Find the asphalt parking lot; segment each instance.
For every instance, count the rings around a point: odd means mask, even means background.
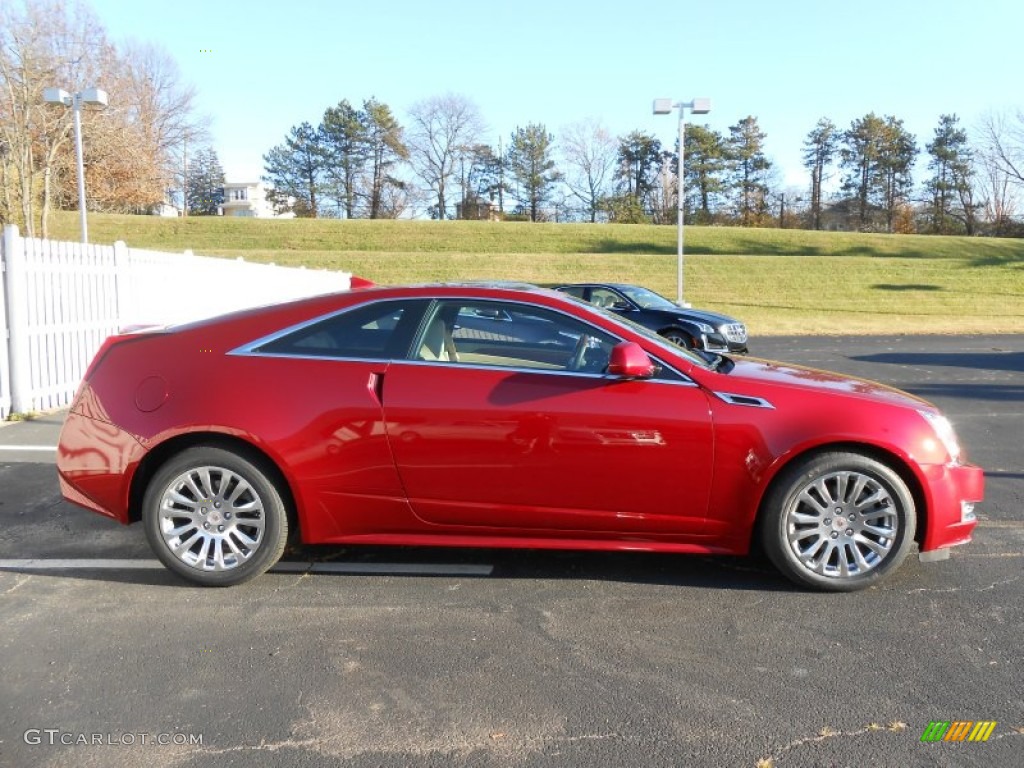
[[[800,592],[756,560],[725,558],[535,552],[310,548],[287,554],[290,565],[235,589],[205,590],[189,586],[153,563],[140,526],[122,527],[61,500],[52,462],[60,415],[0,427],[0,766],[506,766],[1017,766],[1024,746],[1024,669],[1024,336],[784,338],[753,340],[756,354],[855,374],[907,389],[938,403],[953,420],[970,459],[985,468],[987,486],[974,541],[941,563],[921,564],[913,557],[883,586],[847,596]],[[989,741],[922,743],[921,735],[931,721],[996,721]]]

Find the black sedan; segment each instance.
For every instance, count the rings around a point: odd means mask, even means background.
[[[661,295],[641,286],[613,283],[582,283],[558,286],[554,289],[604,308],[656,332],[665,338],[684,347],[715,352],[744,353],[748,351],[746,326],[736,319],[716,312],[681,307]]]

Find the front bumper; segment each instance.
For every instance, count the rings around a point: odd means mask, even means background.
[[[984,472],[980,467],[966,464],[932,465],[923,467],[925,478],[925,491],[928,510],[923,538],[920,547],[922,553],[966,543],[971,540],[971,534],[977,523],[973,513],[973,505],[983,500],[984,492]]]
[[[701,334],[701,341],[702,349],[710,352],[736,354],[745,354],[749,351],[745,342],[735,342],[727,340],[722,336],[718,334]]]

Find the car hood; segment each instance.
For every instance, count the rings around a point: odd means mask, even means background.
[[[687,320],[706,323],[716,328],[724,324],[730,324],[740,322],[729,316],[712,311],[695,309],[681,309],[659,309],[659,311]]]
[[[758,385],[769,385],[845,395],[908,407],[934,409],[927,401],[898,389],[872,381],[822,370],[755,358],[733,358],[733,365],[723,377],[733,382],[732,388],[738,394],[758,395]],[[752,384],[748,392],[746,387],[739,387],[740,382]]]

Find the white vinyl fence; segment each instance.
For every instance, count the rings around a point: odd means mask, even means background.
[[[90,360],[107,336],[129,326],[152,324],[164,325],[191,321],[253,306],[348,289],[351,283],[351,273],[283,267],[224,259],[129,248],[122,242],[107,246],[22,238],[15,226],[4,227],[0,255],[0,420],[10,414],[68,406]]]

